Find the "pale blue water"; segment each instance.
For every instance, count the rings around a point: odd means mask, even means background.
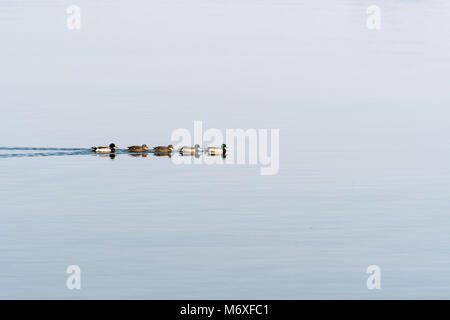
[[[0,1],[0,298],[141,298],[158,299],[191,298],[289,298],[449,298],[450,286],[450,202],[450,142],[448,81],[450,74],[450,4],[446,1],[198,1],[47,1]],[[261,177],[258,165],[175,165],[168,157],[134,157],[120,153],[115,159],[90,154],[85,147],[113,142],[122,147],[135,144],[168,145],[172,131],[179,128],[193,129],[193,120],[202,120],[205,128],[280,128],[280,169],[277,175]],[[67,5],[78,4],[82,11],[82,30],[69,32],[65,25]],[[381,31],[366,29],[366,8],[373,3],[381,7]],[[81,291],[66,289],[66,267],[75,264],[81,266]],[[366,268],[373,264],[381,267],[381,290],[366,289]],[[27,147],[66,148],[70,150],[9,150]]]

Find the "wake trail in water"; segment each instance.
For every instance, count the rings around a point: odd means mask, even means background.
[[[85,155],[90,153],[92,149],[84,148],[68,148],[46,147],[0,147],[0,151],[37,151],[35,152],[11,153],[0,153],[0,158],[28,157],[34,157],[55,156],[62,156],[81,155]]]
[[[5,150],[28,151],[76,151],[89,150],[91,149],[85,148],[64,148],[44,147],[0,147],[0,150]]]
[[[56,156],[66,156],[83,155],[87,155],[91,154],[91,150],[84,150],[86,151],[66,152],[62,151],[58,152],[43,152],[23,153],[12,153],[0,154],[0,158],[5,158],[26,157],[35,157]]]

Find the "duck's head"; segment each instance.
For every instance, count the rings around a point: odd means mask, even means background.
[[[143,144],[142,147],[143,149],[147,149],[148,148],[146,144]]]
[[[113,143],[112,142],[109,146],[109,148],[113,149],[117,149],[118,147]]]
[[[222,146],[222,149],[226,149],[227,148],[226,144],[222,144],[221,148]]]
[[[194,147],[195,151],[198,151],[200,149],[200,145],[199,144],[195,144]]]
[[[168,149],[172,150],[173,149],[173,145],[169,144],[171,145],[168,145]]]

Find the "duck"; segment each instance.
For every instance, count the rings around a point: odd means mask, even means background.
[[[222,144],[221,147],[208,147],[207,152],[211,155],[216,155],[225,154],[226,152],[226,144]]]
[[[171,144],[167,146],[158,146],[153,148],[152,151],[152,152],[161,153],[171,153],[173,149],[173,147]]]
[[[128,152],[145,152],[147,150],[147,146],[148,145],[144,144],[141,146],[129,146],[127,149]]]
[[[184,146],[180,149],[180,153],[184,155],[193,155],[199,152],[200,148],[200,145],[198,144],[197,143],[194,147]]]
[[[97,153],[108,153],[115,152],[115,149],[119,148],[113,143],[112,143],[108,146],[95,146],[91,148],[91,150]]]

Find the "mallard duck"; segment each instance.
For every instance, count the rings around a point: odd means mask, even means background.
[[[224,145],[223,143],[221,147],[208,147],[207,152],[211,155],[216,155],[225,154],[226,152],[226,148],[227,148],[225,144]]]
[[[148,145],[144,144],[141,146],[132,146],[128,147],[127,151],[128,150],[130,152],[145,152],[147,150],[147,146]]]
[[[153,148],[152,151],[152,152],[161,153],[171,153],[173,149],[173,146],[171,145],[167,145],[169,146],[158,146]]]
[[[95,146],[90,149],[93,151],[99,153],[108,153],[115,152],[115,149],[119,148],[113,143],[112,143],[108,146]]]
[[[199,152],[200,150],[200,146],[201,145],[197,144],[193,147],[185,146],[180,149],[180,153],[184,155],[193,155]]]

